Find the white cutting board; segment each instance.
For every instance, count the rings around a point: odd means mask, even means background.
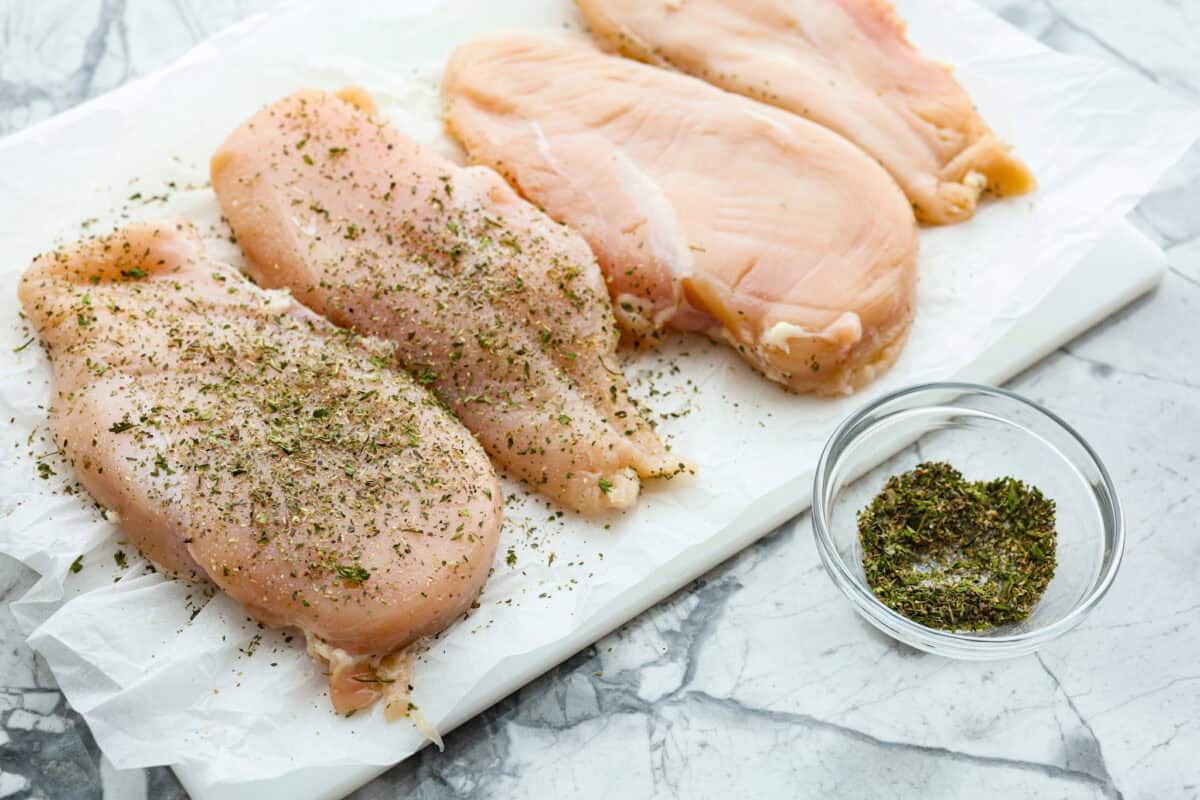
[[[1163,252],[1127,222],[1121,223],[1034,309],[973,363],[959,373],[958,379],[997,384],[1009,379],[1159,284],[1167,263]],[[443,735],[662,600],[810,506],[811,478],[805,477],[783,486],[743,513],[735,535],[713,539],[689,551],[627,592],[591,623],[551,645],[518,658],[508,680],[488,685],[465,697],[442,731]],[[174,770],[194,800],[331,800],[345,796],[388,769],[367,766],[300,770],[275,780],[233,784],[201,783],[186,767]]]

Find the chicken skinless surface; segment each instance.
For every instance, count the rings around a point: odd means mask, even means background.
[[[249,271],[261,285],[291,288],[296,298],[338,324],[395,342],[400,359],[420,382],[436,392],[478,438],[494,460],[545,497],[585,514],[632,506],[640,491],[640,478],[677,473],[684,465],[670,456],[627,397],[625,378],[615,357],[618,333],[601,273],[584,239],[519,197],[494,171],[483,167],[460,167],[397,132],[377,115],[369,96],[357,89],[335,95],[305,89],[262,109],[228,138],[211,161],[212,181],[223,209],[251,261]]]
[[[955,223],[972,217],[982,192],[1017,196],[1034,190],[1036,182],[1030,171],[990,129],[947,67],[923,57],[908,41],[903,24],[889,0],[677,0],[671,2],[636,0],[575,0],[595,37],[607,48],[653,64],[670,67],[817,122],[846,137],[879,161],[905,190],[919,221],[936,224]]]
[[[902,347],[915,303],[917,229],[909,204],[888,173],[856,147],[820,125],[682,75],[602,53],[585,44],[531,35],[487,37],[460,47],[449,61],[442,87],[446,124],[475,162],[496,168],[524,195],[585,235],[604,270],[623,325],[634,335],[654,334],[663,325],[723,337],[754,367],[793,390],[832,394],[853,391],[889,367]]]
[[[20,282],[19,297],[54,367],[49,429],[86,489],[113,514],[122,531],[157,567],[185,579],[209,578],[263,624],[300,628],[328,673],[334,707],[342,713],[371,704],[388,684],[377,671],[394,663],[401,648],[443,629],[470,608],[489,574],[501,524],[501,489],[484,452],[464,428],[404,372],[390,367],[393,346],[339,330],[286,295],[256,288],[233,268],[206,258],[198,235],[187,222],[134,223],[118,232],[39,256]]]

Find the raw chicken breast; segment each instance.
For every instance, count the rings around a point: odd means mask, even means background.
[[[883,164],[905,191],[920,222],[955,223],[971,217],[982,190],[1001,195],[1019,195],[1035,189],[1034,177],[989,128],[946,67],[923,57],[906,39],[904,26],[887,0],[576,0],[596,37],[608,47],[647,62],[672,67],[718,85],[806,117],[850,139]]]
[[[913,312],[917,245],[915,220],[903,195],[880,166],[842,138],[814,123],[713,87],[692,78],[601,53],[588,46],[548,38],[522,35],[480,40],[461,47],[450,60],[442,86],[447,126],[462,142],[473,161],[494,167],[526,196],[585,235],[605,271],[624,325],[638,335],[665,325],[723,336],[755,367],[793,390],[838,393],[858,388],[891,363],[899,351]]]
[[[585,241],[517,196],[491,169],[459,167],[400,134],[374,115],[369,96],[355,89],[340,97],[316,91],[299,91],[256,114],[227,140],[212,159],[212,181],[225,213],[251,261],[249,271],[261,285],[289,287],[298,299],[340,325],[394,341],[405,366],[449,405],[495,460],[550,499],[587,514],[631,506],[639,493],[639,478],[673,471],[678,467],[627,399],[625,380],[614,357],[618,336],[602,277]]]
[[[50,429],[86,489],[114,514],[122,530],[159,568],[188,579],[210,578],[263,624],[300,627],[327,664],[333,704],[342,712],[370,704],[384,685],[375,672],[403,647],[450,624],[474,603],[490,570],[501,523],[501,490],[485,454],[467,431],[409,376],[386,366],[392,347],[340,331],[281,292],[261,291],[231,267],[207,259],[195,230],[185,222],[136,223],[114,234],[38,257],[20,282],[19,297],[54,366]]]

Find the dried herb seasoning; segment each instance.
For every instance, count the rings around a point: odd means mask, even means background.
[[[889,607],[921,625],[948,630],[981,630],[1024,620],[1040,600],[1056,569],[1055,504],[1037,488],[1011,477],[971,482],[947,462],[924,462],[910,471],[891,477],[881,492],[857,516],[865,577],[877,597]]]

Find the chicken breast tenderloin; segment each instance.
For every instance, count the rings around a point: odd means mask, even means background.
[[[905,191],[920,222],[943,224],[971,218],[984,190],[1000,195],[1021,195],[1036,188],[1031,172],[990,129],[947,68],[922,56],[908,41],[903,24],[889,0],[679,0],[675,2],[647,2],[643,0],[576,0],[596,38],[608,48],[653,64],[672,67],[727,89],[784,109],[821,124],[851,140],[883,164]]]
[[[469,433],[405,373],[385,367],[392,346],[340,331],[282,293],[259,290],[231,267],[206,259],[198,235],[187,222],[135,223],[114,234],[39,256],[20,282],[19,297],[54,366],[50,429],[80,481],[101,504],[112,510],[121,529],[160,568],[188,579],[210,578],[263,624],[300,628],[328,670],[332,703],[341,713],[372,704],[385,684],[375,677],[390,656],[419,638],[442,630],[471,607],[489,574],[501,523],[501,492],[487,457]]]
[[[793,390],[837,394],[859,388],[891,364],[900,350],[915,306],[917,226],[906,198],[880,165],[841,137],[814,123],[681,75],[601,53],[586,45],[528,34],[483,38],[458,48],[448,64],[442,87],[447,128],[462,141],[472,161],[494,167],[528,198],[585,235],[604,270],[623,325],[637,336],[667,326],[725,337],[752,366]]]
[[[403,136],[375,115],[369,96],[353,89],[337,96],[317,91],[299,91],[256,114],[227,140],[212,159],[212,179],[223,209],[251,261],[249,269],[260,285],[289,287],[300,300],[338,324],[395,342],[401,362],[450,406],[496,461],[546,497],[589,515],[632,505],[639,492],[639,478],[673,473],[681,469],[628,400],[625,379],[614,357],[618,335],[603,280],[585,241],[517,196],[490,168],[461,168]]]

